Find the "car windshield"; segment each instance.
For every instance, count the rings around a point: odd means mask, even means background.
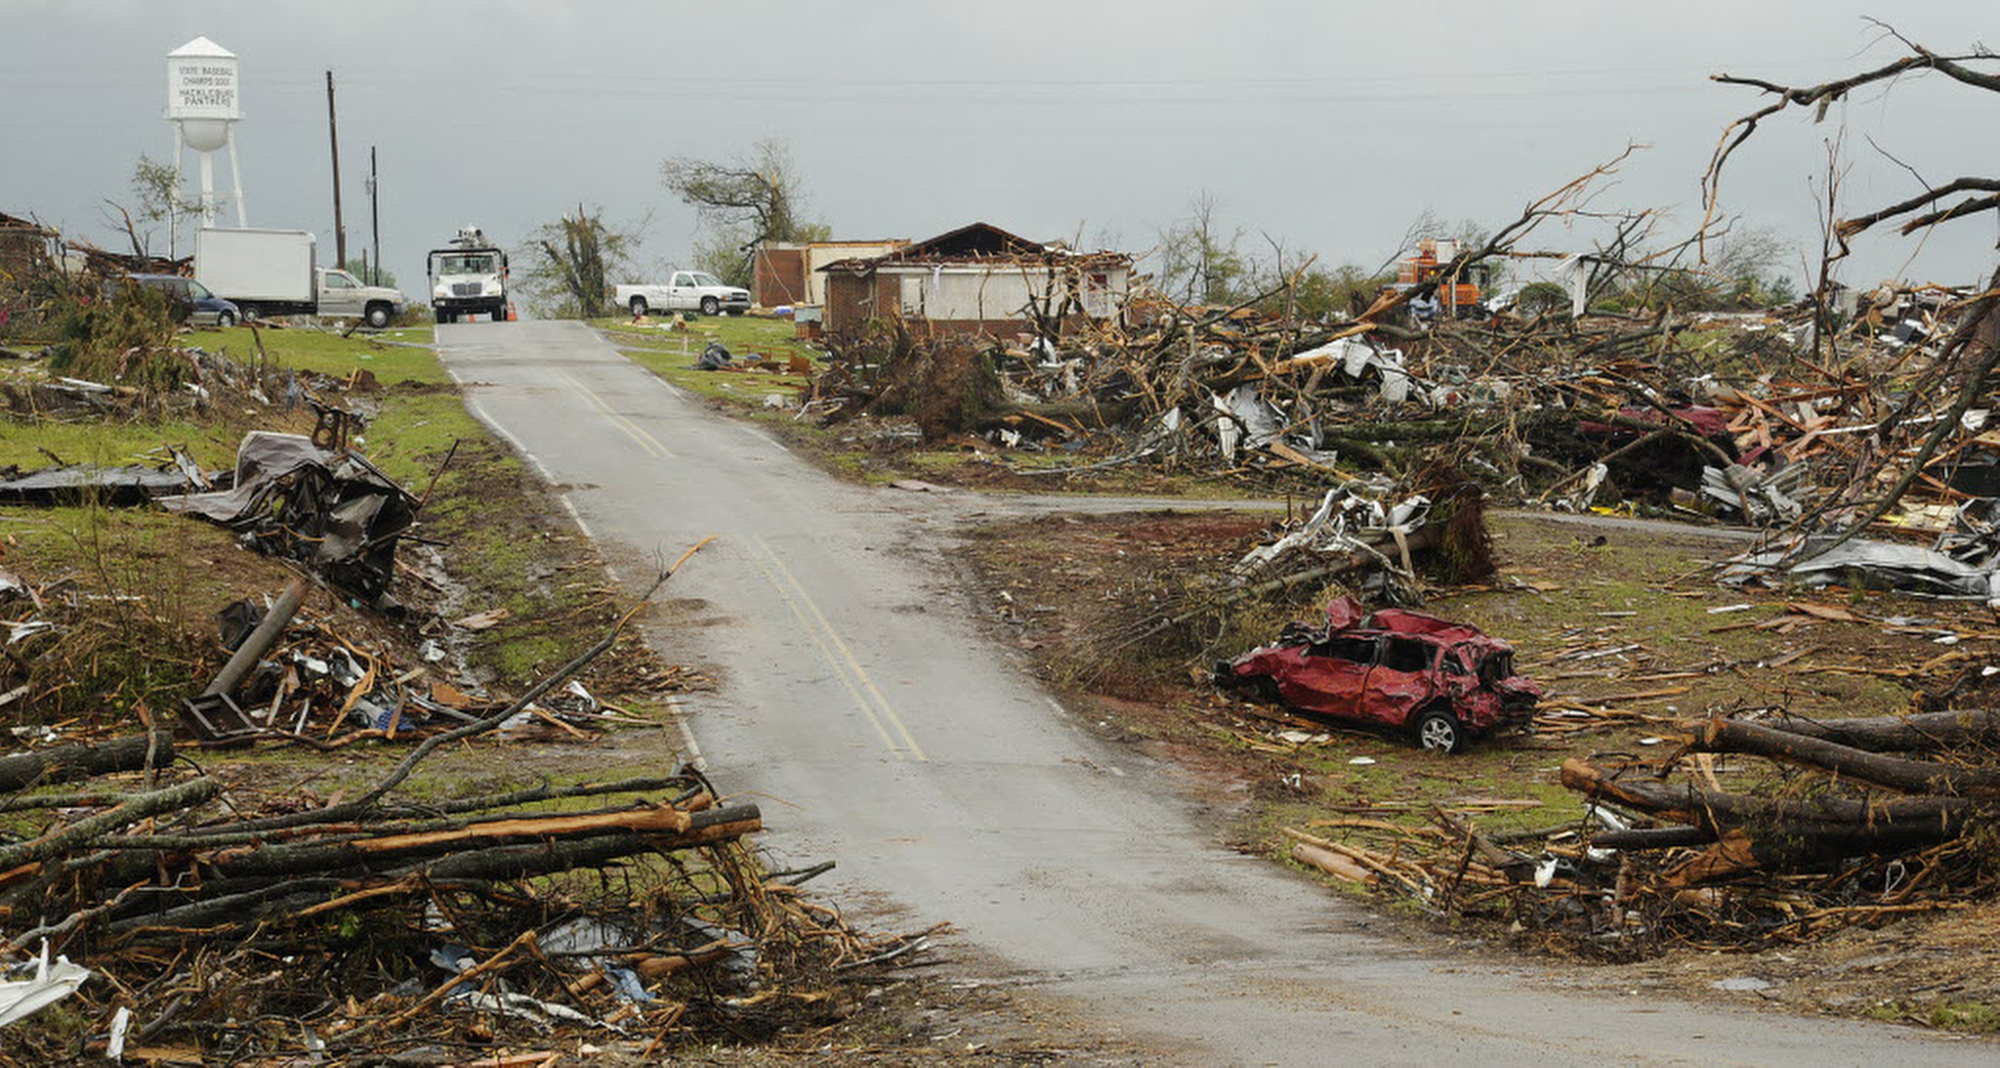
[[[1493,683],[1512,676],[1514,672],[1511,651],[1497,651],[1487,655],[1481,663],[1480,675],[1482,682]]]
[[[453,255],[445,256],[440,259],[439,272],[445,274],[485,274],[494,272],[494,256],[487,255]]]
[[[699,286],[720,286],[725,285],[716,276],[705,273],[698,272],[693,275],[694,283]]]

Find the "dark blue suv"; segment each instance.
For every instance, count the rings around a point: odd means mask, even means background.
[[[241,318],[240,310],[233,302],[215,295],[198,281],[176,275],[156,274],[133,274],[128,277],[136,284],[163,291],[173,306],[187,309],[186,319],[198,325],[228,328],[237,324]]]

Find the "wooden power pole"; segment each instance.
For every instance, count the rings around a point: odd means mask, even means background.
[[[326,79],[333,178],[333,198],[336,246],[336,268],[344,269],[347,259],[342,213],[334,82],[332,73],[329,69],[326,73]]]
[[[371,145],[370,156],[370,171],[367,188],[370,200],[372,240],[374,256],[374,274],[372,284],[381,285],[379,221],[379,204],[378,181],[376,166],[376,146]]]

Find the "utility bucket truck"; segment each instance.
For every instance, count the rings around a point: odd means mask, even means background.
[[[462,316],[489,314],[495,322],[506,319],[508,268],[506,252],[489,242],[478,226],[468,226],[460,229],[447,247],[433,250],[428,255],[427,274],[431,289],[431,302],[437,323],[452,323]]]

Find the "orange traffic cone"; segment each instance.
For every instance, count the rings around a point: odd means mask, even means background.
[[[517,320],[516,310],[514,305],[511,301],[506,304],[506,321],[512,322]]]

